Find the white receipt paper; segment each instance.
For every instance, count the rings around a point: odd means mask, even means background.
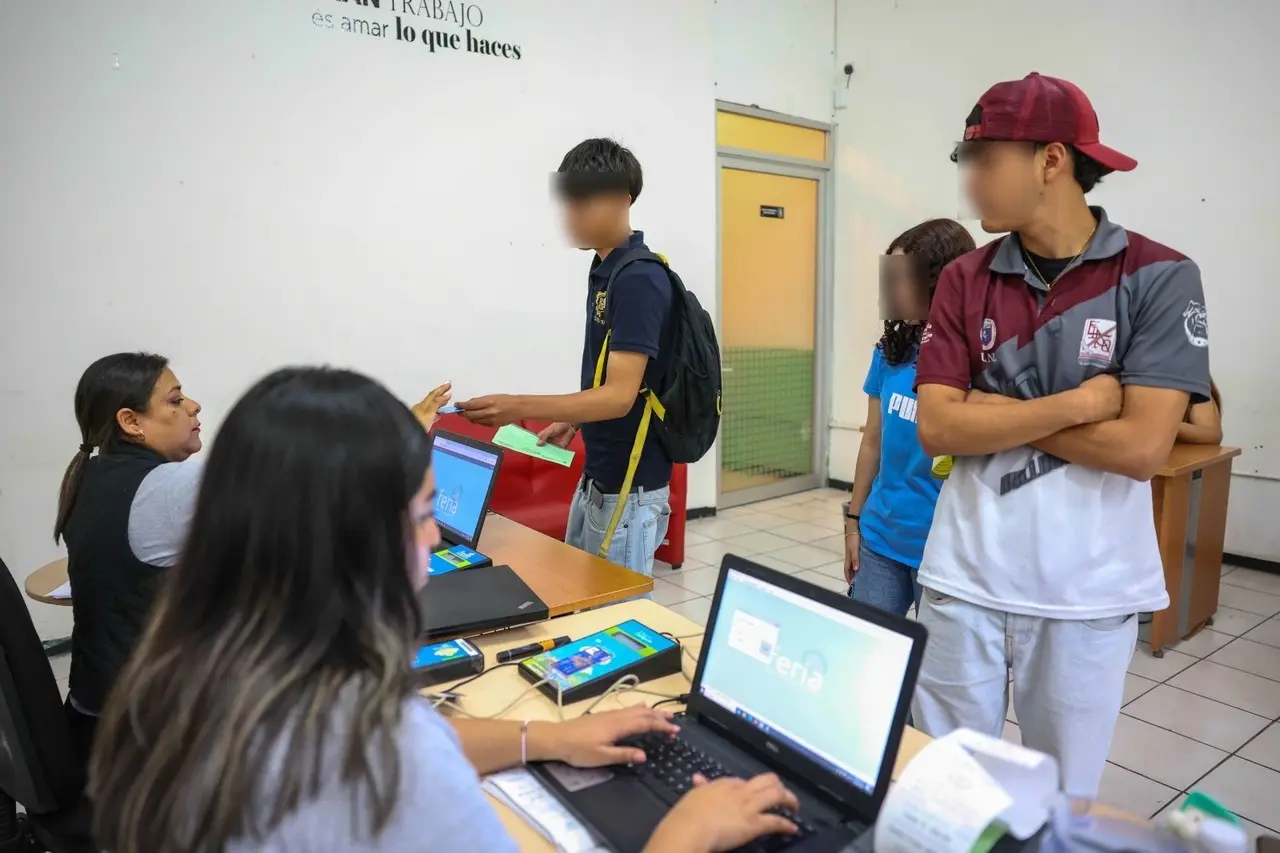
[[[49,593],[49,597],[53,599],[67,600],[72,598],[71,585],[70,581],[68,581]]]
[[[987,827],[996,821],[1018,840],[1030,838],[1047,820],[1058,786],[1058,768],[1054,758],[964,728],[929,744],[911,761],[886,798],[876,824],[874,840],[875,853],[969,853]]]
[[[484,789],[519,815],[562,853],[605,853],[605,849],[597,845],[590,832],[576,819],[565,808],[543,784],[526,769],[516,768],[487,776],[483,783]]]

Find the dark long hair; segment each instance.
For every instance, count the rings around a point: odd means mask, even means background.
[[[65,471],[61,484],[54,533],[55,542],[60,540],[77,495],[85,466],[95,447],[108,454],[125,440],[116,415],[122,408],[141,413],[147,412],[154,389],[168,362],[167,358],[149,353],[137,352],[108,355],[97,360],[84,371],[77,385],[74,398],[74,409],[82,444]]]
[[[331,772],[369,808],[374,836],[385,828],[397,804],[400,775],[398,736],[404,702],[414,691],[409,664],[421,621],[408,563],[414,535],[407,510],[430,465],[430,440],[413,414],[377,382],[353,372],[315,368],[283,369],[258,382],[231,410],[208,457],[186,549],[162,589],[146,632],[114,689],[100,721],[90,772],[90,793],[97,802],[95,836],[100,848],[119,853],[162,853],[197,850],[221,851],[237,837],[261,838],[304,802],[316,797]]]
[[[926,306],[930,304],[941,271],[947,264],[976,247],[972,235],[961,225],[952,219],[934,219],[922,223],[902,233],[889,245],[886,255],[900,250],[908,257],[913,279]],[[884,331],[878,344],[886,361],[895,366],[912,360],[919,345],[923,326],[898,319],[887,319],[884,324]]]

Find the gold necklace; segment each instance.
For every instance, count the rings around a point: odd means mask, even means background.
[[[1036,265],[1025,248],[1020,245],[1024,259],[1048,290],[1052,290],[1053,287],[1072,266],[1088,248],[1097,228],[1096,224],[1083,246],[1068,262],[1057,276],[1051,281],[1046,278]]]

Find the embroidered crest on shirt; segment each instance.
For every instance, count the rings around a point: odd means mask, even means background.
[[[600,290],[595,294],[594,309],[594,319],[595,323],[603,325],[605,322],[605,315],[607,292],[606,290]]]
[[[1078,358],[1079,364],[1089,364],[1101,366],[1110,366],[1113,360],[1116,346],[1117,330],[1117,321],[1105,319],[1088,319],[1085,323],[1079,349]]]
[[[994,320],[990,318],[985,318],[980,331],[980,342],[983,351],[990,351],[995,345],[996,328]]]
[[[921,336],[921,345],[929,342],[933,336],[933,327],[931,323],[926,323]]]
[[[1207,312],[1204,304],[1193,299],[1191,299],[1183,313],[1184,330],[1189,343],[1198,348],[1208,347]]]

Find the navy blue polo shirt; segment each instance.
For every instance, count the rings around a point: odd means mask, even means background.
[[[650,358],[644,376],[645,386],[658,386],[667,366],[662,349],[670,317],[673,289],[666,272],[658,263],[632,262],[615,280],[605,317],[607,280],[627,248],[645,248],[642,231],[633,232],[626,245],[611,252],[603,259],[596,255],[589,274],[584,345],[581,372],[581,389],[592,388],[597,361],[607,332],[611,329],[609,351],[642,353]],[[586,449],[585,475],[607,494],[617,494],[621,488],[644,407],[643,399],[639,395],[630,412],[619,419],[582,424],[581,432]],[[658,489],[669,485],[673,465],[654,431],[649,432],[631,488]]]

